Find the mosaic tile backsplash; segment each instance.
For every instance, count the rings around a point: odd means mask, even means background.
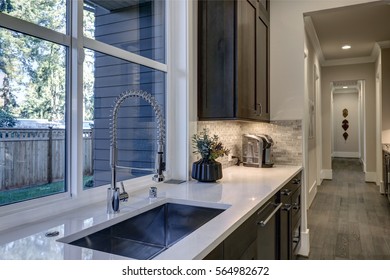
[[[291,121],[273,121],[270,123],[261,123],[233,121],[199,121],[197,127],[198,132],[202,132],[204,128],[208,129],[211,135],[217,134],[224,146],[230,150],[231,155],[242,158],[242,135],[246,133],[257,134],[267,134],[274,140],[273,153],[273,160],[275,164],[286,165],[302,165],[302,124],[301,120],[293,120]],[[217,159],[225,168],[233,165],[237,162],[235,158],[230,163],[227,156]],[[200,157],[193,155],[192,161],[196,161]]]

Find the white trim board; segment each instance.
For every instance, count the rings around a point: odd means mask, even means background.
[[[308,199],[307,209],[309,209],[317,193],[317,181],[314,181],[314,182],[310,188],[309,190]]]
[[[358,152],[345,152],[339,151],[341,152],[334,151],[332,155],[332,157],[349,158],[360,158],[360,153]]]
[[[323,54],[322,51],[319,39],[314,26],[311,16],[305,16],[304,19],[305,28],[307,32],[309,38],[314,47],[315,51],[318,56],[319,61],[321,65],[325,62],[325,59]]]
[[[301,240],[300,245],[298,250],[298,254],[302,256],[309,256],[310,250],[310,242],[309,233],[309,229],[305,230],[307,231],[301,231]]]
[[[371,182],[376,183],[376,172],[365,172],[365,182]]]
[[[390,40],[386,41],[377,42],[377,44],[381,49],[390,48]]]
[[[348,65],[355,64],[371,63],[375,62],[376,58],[377,57],[369,56],[368,56],[366,57],[353,58],[341,59],[327,60],[323,62],[321,66],[325,67],[336,66]]]
[[[332,179],[333,175],[332,169],[322,169],[321,172],[320,177],[321,175],[321,179],[333,180]]]

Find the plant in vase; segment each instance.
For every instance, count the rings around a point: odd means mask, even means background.
[[[202,182],[214,182],[217,180],[222,178],[222,167],[221,163],[217,162],[216,159],[224,156],[229,154],[229,149],[224,148],[223,144],[219,141],[219,137],[217,135],[209,136],[207,128],[198,134],[194,134],[192,138],[192,145],[194,149],[195,149],[193,153],[200,154],[201,158],[200,160],[193,163],[192,172],[192,178]]]

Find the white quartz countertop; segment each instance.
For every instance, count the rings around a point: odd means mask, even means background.
[[[66,244],[66,243],[56,241],[62,237],[65,241],[74,239],[85,232],[94,232],[109,224],[113,224],[166,202],[176,202],[194,205],[222,208],[226,210],[154,258],[157,259],[202,259],[239,226],[243,222],[301,170],[302,166],[275,166],[271,168],[255,168],[234,166],[223,170],[223,178],[215,183],[200,183],[196,181],[192,181],[176,184],[158,183],[158,199],[148,199],[148,189],[138,191],[131,193],[129,201],[121,205],[121,210],[119,214],[111,215],[106,214],[106,201],[83,208],[31,225],[27,225],[11,231],[0,232],[0,259],[127,259],[120,256]],[[58,230],[59,235],[55,237],[48,237],[44,234]]]

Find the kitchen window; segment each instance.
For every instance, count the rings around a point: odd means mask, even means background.
[[[158,70],[165,67],[165,34],[165,1],[124,1],[116,2],[96,0],[89,0],[84,3],[83,28],[85,40],[83,72],[84,114],[84,121],[89,121],[93,123],[91,139],[91,147],[84,145],[84,162],[89,159],[92,161],[89,173],[84,175],[84,189],[110,184],[110,153],[111,111],[117,96],[127,90],[142,90],[152,94],[165,112],[166,81],[165,72]],[[118,164],[124,167],[153,169],[155,164],[157,129],[154,112],[149,104],[142,100],[130,97],[121,107],[118,118]],[[118,169],[118,181],[126,180],[144,176],[152,173],[133,169]],[[148,61],[147,65],[142,65],[142,61]],[[87,158],[88,153],[93,155]]]
[[[91,160],[89,164],[91,167],[84,176],[84,188],[90,188],[110,184],[111,175],[110,160],[111,110],[117,96],[124,91],[128,89],[142,90],[152,94],[163,109],[165,105],[165,94],[166,90],[165,73],[160,71],[85,48],[84,77],[93,77],[90,85],[84,80],[84,90],[91,86],[92,92],[91,96],[84,95],[84,111],[88,113],[93,124],[91,128],[91,143],[84,145],[84,162]],[[128,167],[153,169],[155,164],[157,136],[157,129],[154,112],[150,105],[140,98],[129,98],[121,106],[118,117],[118,165]],[[138,170],[118,169],[118,182],[147,175],[152,173]],[[86,66],[90,63],[94,66]]]
[[[55,31],[65,34],[67,29],[67,0],[36,0],[32,1],[22,0],[0,0],[0,11],[5,14]]]
[[[27,6],[25,1],[17,0],[0,1],[0,80],[0,206],[10,205],[35,199],[51,196],[57,196],[67,192],[66,181],[66,165],[67,153],[66,149],[67,127],[66,118],[67,114],[68,84],[67,75],[70,38],[64,34],[67,28],[66,11],[65,1],[58,0],[47,3],[47,1],[36,1]]]
[[[16,64],[4,59],[0,60],[0,102],[14,108],[5,110],[4,115],[12,121],[0,129],[0,204],[12,212],[18,209],[21,202],[29,209],[67,198],[91,200],[91,196],[102,195],[106,191],[97,187],[109,184],[109,143],[111,108],[116,97],[125,90],[139,89],[152,93],[164,110],[168,100],[167,96],[166,31],[166,1],[135,1],[69,0],[33,1],[35,5],[26,5],[26,0],[2,0],[0,4],[0,51],[15,58]],[[154,167],[155,125],[153,112],[148,105],[139,100],[130,100],[122,106],[118,132],[123,141],[118,146],[122,155],[121,164],[133,167]],[[29,139],[37,140],[30,146],[35,147],[40,141],[47,149],[36,152],[45,159],[38,160],[30,148],[9,148],[11,139],[16,141],[19,136],[26,144]],[[146,176],[146,172],[119,172],[120,181]],[[27,191],[22,198],[17,194],[12,194],[12,190],[29,190],[38,185],[47,192],[40,191],[37,195]],[[43,129],[44,133],[12,133],[22,122],[26,127],[19,129]],[[7,177],[19,179],[22,183],[7,186],[3,181],[5,174],[12,171]],[[37,160],[40,166],[33,166],[27,162],[29,158]],[[44,68],[47,63],[56,70]],[[40,177],[35,182],[28,177]],[[52,81],[43,85],[43,79]],[[24,103],[31,103],[26,110]],[[14,45],[8,44],[11,37]],[[57,206],[66,210],[68,206]]]

